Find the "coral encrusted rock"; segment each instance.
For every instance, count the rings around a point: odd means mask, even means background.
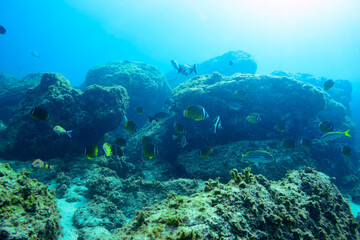
[[[170,88],[165,77],[160,73],[158,69],[154,66],[139,62],[125,61],[117,61],[113,62],[91,68],[87,74],[85,82],[81,87],[86,87],[90,85],[95,84],[102,86],[123,86],[129,95],[130,101],[129,109],[127,113],[127,117],[137,122],[140,127],[143,123],[148,119],[138,115],[135,110],[137,106],[142,106],[146,115],[152,115],[157,112],[160,111],[170,93]]]
[[[83,151],[84,146],[88,144],[96,144],[102,138],[104,134],[117,128],[122,121],[129,102],[129,98],[125,89],[121,86],[105,87],[94,85],[89,86],[84,92],[72,88],[69,81],[60,74],[52,73],[46,73],[42,75],[40,84],[35,88],[28,90],[25,98],[17,108],[16,115],[12,118],[7,127],[7,133],[8,142],[4,149],[0,149],[1,156],[5,158],[15,158],[23,160],[34,158],[50,159],[56,157],[63,157],[70,154],[79,156]],[[30,115],[30,110],[35,107],[39,107],[48,111],[48,118],[44,120],[33,119]],[[52,129],[58,125],[67,130],[72,130],[71,139],[65,134],[59,136]]]
[[[19,174],[13,171],[8,164],[0,164],[0,221],[0,239],[19,239],[24,240],[31,239],[54,240],[58,239],[61,232],[60,219],[60,215],[56,203],[54,193],[41,183],[28,177],[30,172],[26,170],[22,170]]]
[[[326,175],[309,168],[290,172],[282,181],[271,182],[261,175],[251,175],[249,168],[240,173],[236,170],[231,171],[232,180],[225,185],[213,180],[209,180],[203,192],[194,194],[188,197],[170,193],[166,200],[138,212],[134,219],[117,231],[110,239],[245,239],[322,239],[326,240],[341,239],[357,239],[357,232],[358,224],[351,212],[347,202]]]

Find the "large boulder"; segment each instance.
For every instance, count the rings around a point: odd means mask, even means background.
[[[35,73],[29,74],[20,80],[14,77],[4,73],[0,73],[0,119],[6,123],[9,121],[14,114],[14,110],[17,105],[25,98],[26,92],[29,88],[32,88],[36,86],[40,83],[41,73]]]
[[[143,125],[147,119],[146,117],[138,115],[135,110],[137,106],[142,106],[144,110],[145,115],[151,115],[161,110],[164,105],[165,100],[169,97],[170,92],[170,88],[165,77],[160,73],[158,69],[154,66],[139,62],[121,61],[117,61],[94,67],[89,70],[82,88],[95,84],[102,86],[122,86],[126,89],[130,99],[129,109],[127,113],[127,117],[137,122],[139,126]]]
[[[292,74],[294,73],[289,73],[282,71],[275,71],[270,74],[276,76],[284,76],[288,77],[293,78],[300,81],[309,83],[321,89],[328,94],[337,102],[340,103],[345,106],[346,110],[349,114],[350,108],[351,96],[353,88],[351,82],[347,80],[336,80],[334,81],[335,83],[333,87],[327,91],[323,90],[324,88],[324,83],[329,79],[322,77],[317,77],[311,74],[300,73]]]
[[[8,164],[1,164],[0,165],[0,220],[0,239],[8,240],[15,239],[33,239],[54,240],[58,239],[61,233],[60,216],[56,203],[54,193],[41,183],[28,177],[30,173],[28,170],[22,170],[19,174],[13,171]]]
[[[26,96],[17,109],[16,114],[11,120],[7,127],[8,139],[8,144],[1,150],[1,155],[6,158],[17,158],[21,159],[42,158],[47,159],[55,157],[60,157],[68,155],[81,155],[83,148],[86,144],[95,144],[102,138],[104,134],[117,128],[123,119],[129,100],[126,90],[122,86],[104,87],[93,85],[88,87],[84,93],[71,87],[70,82],[65,78],[59,74],[51,73],[44,73],[41,79],[41,82],[36,88],[28,90]],[[40,107],[49,111],[49,117],[45,120],[32,119],[29,113],[33,107]],[[73,130],[71,140],[66,134],[59,136],[53,131],[55,125],[59,125],[67,130]]]
[[[174,193],[170,194],[166,200],[138,212],[134,218],[115,233],[110,239],[254,239],[322,239],[326,240],[337,239],[357,239],[357,230],[359,226],[351,212],[347,202],[327,176],[310,168],[291,172],[282,180],[277,182],[269,181],[261,175],[252,175],[248,169],[243,173],[239,173],[235,170],[231,172],[232,180],[225,185],[213,180],[208,181],[204,191],[187,197],[178,195]]]
[[[255,74],[257,69],[257,65],[254,59],[250,54],[243,51],[230,51],[222,55],[215,57],[201,63],[197,64],[196,68],[198,74],[211,74],[217,72],[223,75],[228,76],[238,73],[251,74]],[[174,88],[183,82],[191,78],[194,75],[187,76],[180,74],[175,70],[173,70],[165,74],[171,87]]]

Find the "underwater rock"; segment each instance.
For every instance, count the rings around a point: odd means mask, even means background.
[[[357,229],[359,225],[352,214],[348,204],[327,176],[310,168],[289,172],[282,181],[274,182],[269,181],[261,175],[251,175],[249,168],[242,173],[238,173],[237,170],[231,171],[232,180],[225,185],[210,179],[204,192],[194,194],[188,197],[170,193],[166,200],[138,212],[134,218],[115,233],[110,239],[238,239],[345,239],[357,239]]]
[[[18,104],[25,98],[26,92],[29,88],[34,88],[40,83],[41,73],[35,73],[29,74],[24,77],[20,80],[12,76],[8,75],[4,73],[0,73],[0,119],[6,123],[12,118],[15,113],[15,109]]]
[[[222,183],[230,180],[229,171],[235,168],[243,169],[247,167],[251,167],[253,173],[258,174],[260,173],[270,180],[279,180],[284,177],[287,172],[292,169],[298,169],[307,166],[316,166],[316,161],[310,157],[310,153],[307,149],[301,148],[295,151],[291,149],[287,149],[281,146],[281,141],[276,139],[272,140],[262,141],[239,141],[230,143],[223,145],[214,146],[212,155],[206,158],[201,158],[199,155],[199,150],[190,151],[179,155],[177,161],[177,162],[186,172],[188,176],[205,180],[211,178],[220,177]],[[258,164],[242,162],[242,154],[254,150],[263,150],[272,154],[276,162]]]
[[[92,227],[86,227],[79,230],[78,236],[77,240],[94,240],[105,239],[111,236],[111,234],[106,228],[98,226],[99,227],[90,228]]]
[[[342,104],[346,107],[346,111],[349,112],[350,110],[350,106],[351,96],[353,88],[351,82],[347,80],[335,80],[335,83],[333,87],[327,91],[326,92],[330,96],[336,101]],[[324,88],[324,83],[329,79],[322,77],[317,77],[311,74],[300,73],[292,74],[294,73],[289,73],[282,71],[275,71],[270,74],[276,76],[284,76],[288,77],[293,78],[300,81],[309,83],[323,90]]]
[[[90,199],[96,198],[100,196],[111,202],[117,206],[119,210],[121,210],[128,219],[134,216],[135,211],[143,208],[152,205],[155,201],[165,199],[167,195],[170,191],[174,191],[179,194],[185,195],[189,195],[202,190],[203,186],[201,181],[186,179],[181,179],[165,181],[145,181],[140,178],[119,179],[117,176],[104,176],[104,171],[100,171],[100,175],[95,176],[89,180],[86,185],[88,189],[86,196]]]
[[[85,145],[97,143],[105,133],[116,129],[122,121],[129,102],[129,99],[125,89],[120,86],[108,87],[104,87],[93,85],[88,87],[84,93],[71,87],[70,82],[65,78],[59,74],[53,73],[46,73],[42,75],[41,82],[36,88],[27,90],[25,99],[21,102],[15,115],[11,120],[8,125],[7,131],[8,135],[8,144],[2,149],[0,149],[0,155],[5,158],[29,159],[34,158],[41,158],[44,160],[56,157],[63,157],[67,155],[81,155]],[[46,109],[49,113],[49,117],[45,120],[41,120],[33,119],[29,113],[34,106]],[[71,140],[66,134],[59,136],[52,130],[57,124],[67,130],[73,130]]]
[[[61,233],[60,216],[56,203],[54,193],[48,190],[48,188],[41,183],[28,177],[30,172],[26,170],[22,170],[19,174],[13,171],[8,164],[0,164],[0,220],[0,239],[38,239],[51,240],[58,239]]]
[[[100,196],[94,196],[91,200],[83,205],[75,211],[73,218],[73,225],[78,228],[90,227],[94,227],[101,226],[109,230],[122,227],[122,225],[126,223],[125,218],[123,214],[116,205],[109,201],[105,198]]]
[[[138,115],[135,110],[138,105],[143,107],[145,116],[151,115],[161,110],[161,108],[164,104],[164,102],[168,97],[170,93],[170,88],[165,77],[160,73],[158,69],[154,66],[139,62],[125,61],[117,61],[94,67],[89,70],[82,88],[95,84],[102,86],[122,86],[126,89],[130,99],[129,109],[126,114],[128,118],[136,122],[140,126],[144,124],[147,120],[146,117]]]
[[[228,76],[238,73],[251,74],[255,74],[257,69],[257,65],[254,59],[250,54],[243,51],[230,51],[222,55],[215,57],[201,63],[196,66],[198,74],[211,74],[215,72],[218,72],[223,75]],[[174,88],[183,82],[191,78],[194,75],[187,76],[179,74],[175,69],[165,74],[171,87]]]
[[[315,117],[326,105],[324,93],[309,84],[285,77],[278,77],[267,75],[256,75],[236,74],[229,77],[223,76],[218,73],[210,75],[197,76],[182,84],[173,91],[172,96],[177,104],[175,111],[180,117],[184,109],[190,105],[200,105],[204,107],[210,117],[202,121],[196,122],[192,120],[183,118],[183,123],[186,129],[192,135],[186,135],[189,143],[189,148],[199,148],[205,145],[223,144],[240,140],[263,140],[281,137],[281,133],[274,130],[274,126],[280,122],[285,122],[288,127],[287,137],[305,136],[312,138],[318,131],[318,124],[310,126],[309,121]],[[212,120],[217,116],[221,117],[222,125],[223,129],[214,135],[213,133],[214,129]],[[246,119],[250,113],[259,113],[263,120],[256,124],[249,123]],[[235,89],[244,92],[244,99],[237,99],[234,93]],[[230,103],[237,102],[240,107],[235,110]]]

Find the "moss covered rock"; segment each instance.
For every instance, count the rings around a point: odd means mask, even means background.
[[[146,115],[151,115],[161,110],[164,105],[164,101],[169,97],[170,92],[170,88],[165,77],[160,73],[158,69],[154,66],[139,62],[123,61],[112,62],[91,68],[87,74],[85,82],[82,87],[86,87],[95,84],[102,86],[117,86],[119,85],[124,87],[129,95],[130,101],[129,109],[127,113],[127,117],[137,122],[138,126],[142,125],[148,119],[143,116],[138,116],[135,110],[137,106],[142,106]]]
[[[173,193],[169,195],[167,200],[138,212],[134,219],[117,231],[117,233],[110,239],[255,239],[357,239],[357,231],[358,225],[347,203],[327,176],[310,168],[291,172],[282,181],[270,182],[261,175],[251,175],[249,168],[240,174],[235,170],[231,172],[233,179],[228,184],[224,185],[216,181],[209,180],[204,192],[185,197]]]
[[[27,90],[26,96],[17,109],[16,114],[11,120],[7,127],[8,135],[8,142],[4,148],[0,150],[1,154],[4,158],[12,158],[23,159],[40,158],[47,159],[55,157],[62,157],[68,155],[80,155],[83,151],[83,147],[87,144],[95,144],[102,138],[104,134],[117,128],[123,119],[129,100],[126,90],[122,86],[104,87],[93,85],[88,87],[84,93],[71,87],[70,82],[64,77],[59,74],[53,73],[46,73],[42,75],[40,84],[36,88]],[[49,117],[44,121],[31,118],[29,113],[33,107],[40,107],[46,109],[49,113]],[[73,130],[71,140],[65,135],[58,136],[52,129],[58,125],[68,130]]]
[[[58,239],[61,232],[59,209],[56,206],[54,192],[49,191],[48,188],[36,180],[31,179],[27,176],[31,173],[25,169],[19,173],[13,171],[8,164],[0,164],[0,221],[0,239],[36,239],[51,240]]]

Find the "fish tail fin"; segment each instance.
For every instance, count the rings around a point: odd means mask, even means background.
[[[68,130],[70,131],[66,131],[66,133],[69,137],[70,139],[71,137],[71,132],[72,134],[73,130]]]
[[[348,130],[344,132],[345,136],[352,137],[349,133],[350,129],[348,129]]]
[[[196,75],[197,73],[196,64],[194,64],[193,69],[193,70],[195,73]]]

